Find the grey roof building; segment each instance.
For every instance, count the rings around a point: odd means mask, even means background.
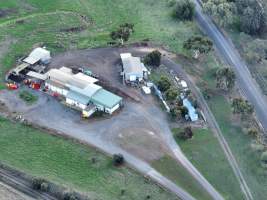
[[[124,76],[124,80],[129,82],[142,81],[147,75],[147,70],[146,68],[139,57],[134,57],[129,53],[120,54],[123,66],[123,70],[122,75]]]

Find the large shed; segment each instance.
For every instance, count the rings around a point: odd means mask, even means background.
[[[124,77],[124,80],[130,82],[142,81],[147,75],[147,70],[146,68],[139,57],[134,57],[129,53],[123,53],[125,54],[121,54],[121,58],[123,66],[123,71],[122,73]]]

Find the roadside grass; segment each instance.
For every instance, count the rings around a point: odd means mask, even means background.
[[[232,120],[232,112],[230,104],[223,96],[215,96],[208,102],[211,109],[214,114],[225,137],[235,157],[248,184],[255,199],[262,200],[266,199],[267,193],[266,189],[267,187],[267,175],[266,170],[261,167],[260,160],[260,153],[256,151],[251,148],[252,137],[245,134],[240,125],[235,124]]]
[[[178,164],[176,160],[175,160],[171,157],[166,155],[158,160],[154,161],[153,160],[152,166],[161,173],[165,176],[184,189],[190,194],[194,197],[199,200],[208,200],[212,199],[209,195],[196,181],[182,166]]]
[[[175,128],[173,131],[175,139],[187,157],[193,164],[216,189],[223,195],[226,200],[232,200],[243,199],[240,187],[237,181],[230,165],[224,154],[216,137],[212,133],[209,129],[199,128],[193,129],[194,135],[192,139],[184,141],[175,136],[176,134],[183,130],[179,128]]]
[[[8,3],[1,4],[0,7],[13,7],[19,9],[19,12],[15,15],[0,20],[0,42],[9,38],[16,40],[15,44],[11,44],[9,51],[0,62],[2,66],[0,68],[0,76],[3,77],[7,70],[14,67],[17,59],[29,53],[33,46],[43,44],[54,53],[72,49],[80,49],[105,46],[110,40],[109,33],[121,24],[126,22],[135,23],[135,31],[128,43],[136,42],[147,39],[158,45],[162,45],[178,53],[183,53],[182,43],[192,35],[199,33],[199,30],[194,22],[178,22],[171,17],[172,8],[168,7],[168,3],[163,0],[149,0],[145,1],[133,0],[117,0],[116,2],[103,0],[82,0],[78,1],[52,0],[47,1],[31,0],[24,1],[27,6],[33,9],[27,9],[22,6],[23,2],[17,0],[13,0]],[[85,25],[87,23],[86,30],[79,32],[62,32],[63,29]],[[16,23],[17,19],[23,21],[20,23]]]
[[[35,103],[38,99],[38,97],[34,95],[27,91],[24,90],[20,92],[19,95],[19,96],[26,104],[31,105]]]
[[[93,199],[112,200],[126,199],[129,200],[146,199],[147,194],[151,196],[151,199],[160,200],[164,199],[172,200],[179,199],[174,195],[169,193],[143,177],[134,171],[126,167],[115,168],[112,164],[112,159],[90,147],[57,137],[49,135],[25,125],[19,124],[15,124],[5,119],[0,118],[0,144],[1,148],[0,155],[0,159],[3,163],[11,166],[37,177],[41,177],[68,187],[77,190],[88,193]],[[125,190],[125,194],[121,195],[121,189]],[[91,162],[94,157],[96,162]]]
[[[252,149],[251,145],[253,138],[245,133],[244,132],[241,124],[238,124],[233,120],[234,118],[232,113],[231,104],[226,98],[226,97],[215,91],[207,102],[219,125],[225,138],[229,145],[237,161],[241,171],[248,185],[251,190],[253,197],[258,200],[265,200],[267,195],[267,190],[264,189],[267,188],[267,175],[266,170],[263,169],[260,164],[260,153]],[[207,87],[212,90],[216,90],[216,86],[215,77],[211,74],[219,67],[224,66],[216,60],[216,56],[212,56],[212,54],[207,57],[207,60],[204,60],[196,66],[196,70],[190,71],[191,75],[196,78],[196,82],[199,87],[203,92],[206,86]]]

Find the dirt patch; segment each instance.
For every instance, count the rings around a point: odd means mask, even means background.
[[[9,8],[5,8],[7,9],[0,9],[0,18],[7,17],[7,16],[18,12],[17,11],[16,9]]]

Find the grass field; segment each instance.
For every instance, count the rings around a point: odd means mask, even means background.
[[[223,96],[217,96],[212,98],[209,102],[211,109],[214,114],[229,145],[237,160],[243,174],[250,188],[255,199],[260,200],[265,200],[267,195],[267,177],[266,170],[263,169],[260,164],[260,154],[252,149],[250,145],[251,145],[252,138],[244,133],[242,129],[239,125],[234,124],[232,118],[232,111],[230,105],[227,101]]]
[[[243,198],[240,187],[228,162],[218,142],[218,141],[209,129],[193,129],[194,137],[188,141],[181,140],[176,137],[175,138],[177,142],[185,154],[188,158],[196,167],[219,192],[223,195],[226,200],[235,200]],[[174,135],[178,133],[182,129],[173,129]],[[227,176],[224,175],[227,174]]]
[[[165,176],[169,178],[171,180],[178,185],[182,187],[194,197],[199,200],[211,200],[211,198],[203,189],[194,179],[193,177],[189,176],[188,177],[188,173],[184,168],[177,164],[177,161],[176,161],[172,158],[168,156],[165,156],[160,159],[153,162],[152,166]]]
[[[177,199],[175,196],[165,191],[154,184],[146,180],[135,172],[125,167],[116,168],[112,166],[112,159],[91,148],[79,144],[46,134],[26,126],[12,123],[0,117],[0,147],[1,145],[0,157],[0,161],[32,175],[45,178],[55,182],[90,194],[94,199],[109,200],[115,200],[124,199],[130,200],[145,199],[147,195],[151,195],[151,199],[158,200],[166,199],[171,200]],[[121,196],[121,189],[125,189],[125,194]],[[96,163],[91,162],[91,158],[96,158]]]
[[[109,33],[121,24],[127,22],[134,23],[135,27],[135,31],[129,42],[140,41],[144,39],[149,39],[156,44],[163,45],[177,52],[183,52],[182,45],[185,40],[192,35],[200,32],[194,22],[179,22],[171,18],[171,9],[165,0],[148,0],[144,1],[134,0],[81,0],[77,1],[55,0],[40,1],[38,0],[28,0],[20,1],[16,0],[0,3],[0,9],[9,8],[13,8],[15,12],[4,18],[0,18],[0,47],[3,41],[9,40],[14,43],[9,44],[9,50],[0,60],[1,65],[0,72],[1,77],[9,69],[14,66],[16,59],[24,55],[31,50],[33,46],[43,44],[54,53],[71,49],[96,47],[105,46],[110,40]],[[63,31],[75,27],[84,27],[86,30],[74,32]]]
[[[260,164],[260,153],[252,150],[250,146],[253,138],[244,133],[242,129],[241,124],[235,123],[232,112],[230,102],[223,96],[215,92],[212,96],[208,103],[221,129],[223,134],[231,149],[238,163],[242,173],[246,180],[250,188],[254,198],[258,200],[265,200],[267,195],[267,190],[265,189],[267,186],[267,178],[266,170],[263,169]],[[196,77],[198,84],[203,91],[203,85],[205,85],[212,90],[216,90],[215,77],[211,74],[219,67],[223,65],[214,61],[212,62],[209,60],[214,58],[209,56],[202,64],[200,63],[196,69],[189,71],[192,75]],[[211,64],[216,63],[218,64]]]

